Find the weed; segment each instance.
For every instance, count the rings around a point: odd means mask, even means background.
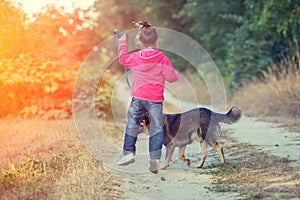
[[[234,187],[231,185],[224,185],[216,184],[210,187],[205,187],[205,189],[207,189],[211,191],[218,192],[238,192],[238,188]]]
[[[263,198],[263,194],[259,192],[253,192],[255,193],[250,193],[249,195],[249,199],[259,199]]]
[[[0,136],[1,146],[0,157],[1,161],[0,166],[0,193],[1,199],[93,199],[103,199],[116,196],[119,194],[114,185],[113,176],[103,169],[102,164],[94,159],[87,151],[82,144],[77,134],[72,120],[62,120],[50,121],[35,119],[31,119],[21,120],[17,118],[0,119]]]
[[[9,193],[13,194],[17,194],[21,190],[22,190],[24,194],[18,194],[22,197],[26,198],[31,196],[35,194],[39,196],[46,192],[50,186],[48,181],[51,180],[54,174],[60,171],[64,162],[54,162],[58,156],[54,154],[54,156],[48,159],[34,158],[30,158],[26,161],[18,164],[10,164],[8,168],[1,171],[0,180],[0,184],[1,188],[0,194],[6,196],[6,195],[10,196]],[[61,154],[62,161],[64,161],[63,155]],[[25,154],[26,157],[31,157],[27,154]]]
[[[253,80],[242,87],[236,90],[231,98],[231,104],[239,105],[239,107],[243,110],[244,114],[257,117],[260,117],[267,120],[281,122],[281,124],[286,124],[291,130],[300,131],[299,121],[300,111],[299,107],[300,101],[299,102],[300,97],[299,93],[300,87],[300,76],[299,72],[300,66],[300,55],[297,51],[294,56],[290,58],[283,58],[281,63],[271,65],[267,70],[262,72],[265,80]]]
[[[243,195],[245,199],[259,199],[267,197],[272,198],[277,198],[278,195],[281,198],[288,198],[300,196],[299,190],[296,190],[299,177],[297,168],[293,168],[289,165],[292,161],[287,158],[281,158],[262,152],[260,152],[250,145],[244,144],[240,144],[237,149],[235,144],[226,148],[232,152],[234,152],[235,158],[231,158],[231,161],[224,164],[219,164],[217,165],[213,164],[202,170],[202,174],[208,174],[212,175],[214,182],[213,186],[205,187],[211,191],[220,192],[238,192]],[[290,186],[283,188],[278,186],[287,184]],[[234,140],[227,135],[230,140]]]
[[[206,167],[205,169],[209,169],[201,173],[205,174],[209,174],[219,176],[226,176],[233,173],[238,173],[240,170],[240,163],[231,163],[227,162],[223,164],[212,164]]]

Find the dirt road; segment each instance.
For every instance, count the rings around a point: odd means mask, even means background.
[[[124,195],[124,199],[137,200],[144,200],[165,199],[169,200],[180,199],[190,200],[202,198],[200,199],[235,199],[240,195],[237,193],[220,193],[210,192],[207,187],[209,187],[214,182],[210,174],[201,174],[201,169],[197,169],[196,167],[200,154],[200,145],[195,142],[191,144],[186,152],[186,156],[192,161],[190,168],[180,160],[177,159],[177,152],[174,153],[173,160],[167,170],[162,170],[157,174],[155,175],[148,172],[149,158],[148,154],[142,155],[138,154],[136,163],[142,162],[145,164],[135,164],[127,167],[126,172],[120,175],[124,178],[120,184]],[[218,158],[215,152],[211,152],[206,162],[206,166],[212,163],[219,163]],[[137,142],[141,147],[143,142],[147,148],[146,142],[149,138],[142,138]],[[141,172],[137,174],[133,171],[138,171]]]
[[[232,132],[232,136],[240,142],[247,143],[256,146],[256,148],[280,157],[284,157],[298,161],[294,164],[300,166],[300,133],[287,131],[285,128],[280,127],[280,124],[269,123],[265,122],[259,121],[255,118],[243,117],[241,121],[231,127],[227,126]]]

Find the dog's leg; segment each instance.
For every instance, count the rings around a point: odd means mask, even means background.
[[[189,166],[190,166],[190,160],[185,158],[184,154],[185,152],[186,146],[181,146],[183,147],[179,147],[179,159],[183,161]]]
[[[223,153],[223,148],[220,144],[216,143],[213,148],[218,152],[220,157],[220,161],[221,163],[225,163],[224,152]]]
[[[198,164],[197,167],[198,168],[202,168],[203,165],[206,159],[207,155],[207,142],[206,144],[205,140],[201,139],[200,143],[201,149],[202,154],[201,159]]]
[[[171,161],[173,153],[175,148],[175,144],[173,144],[172,142],[170,143],[166,146],[166,157],[165,162],[160,169],[165,170],[169,165]]]

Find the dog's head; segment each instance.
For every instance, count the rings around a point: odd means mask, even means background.
[[[140,133],[146,133],[144,134],[149,135],[149,128],[150,122],[149,118],[148,113],[147,113],[140,124],[139,134]]]

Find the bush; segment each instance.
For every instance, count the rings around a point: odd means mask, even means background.
[[[300,118],[300,111],[299,107],[300,103],[300,76],[299,72],[300,64],[300,56],[298,51],[293,57],[283,59],[279,64],[275,64],[271,65],[268,69],[262,72],[264,80],[258,81],[258,80],[250,82],[245,86],[240,88],[234,93],[233,102],[238,105],[242,107],[245,112],[251,115],[260,116],[286,116],[296,118]]]
[[[0,92],[2,98],[2,102],[0,106],[0,116],[2,117],[9,114],[16,115],[21,115],[25,117],[37,116],[45,116],[49,115],[49,112],[59,111],[53,118],[61,118],[68,117],[71,113],[71,98],[74,79],[74,70],[76,70],[77,66],[70,68],[60,66],[57,61],[42,60],[38,60],[28,55],[21,54],[20,56],[15,59],[7,59],[0,61],[0,84],[2,89]]]

